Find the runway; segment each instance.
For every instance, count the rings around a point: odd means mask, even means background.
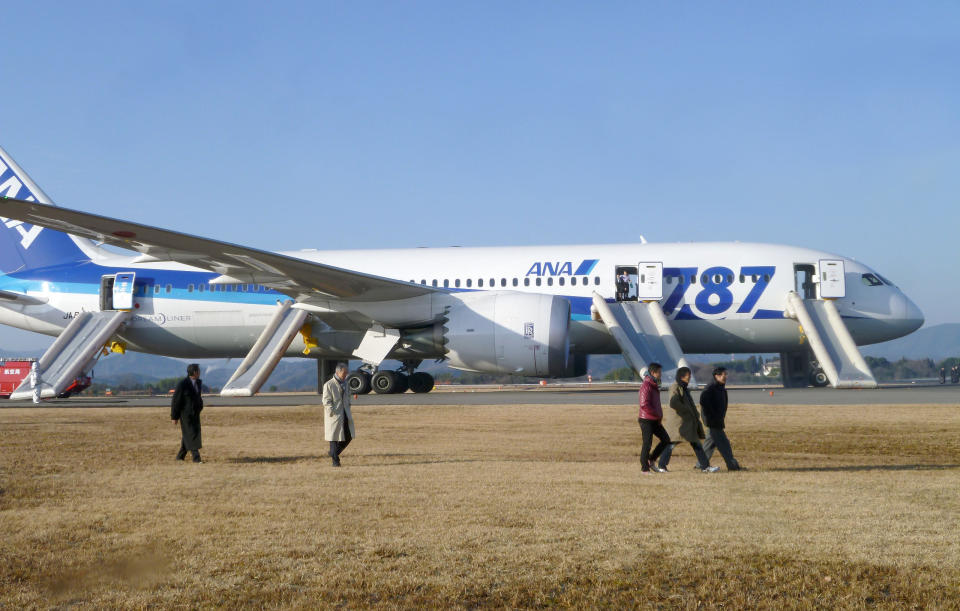
[[[367,394],[354,399],[354,405],[522,405],[633,405],[637,403],[637,389],[608,388],[590,389],[573,388],[561,389],[498,390],[481,387],[470,387],[459,390],[445,388],[426,394],[409,393],[389,395]],[[731,404],[788,405],[953,405],[960,407],[960,385],[895,385],[873,390],[862,390],[758,388],[728,388]],[[320,405],[320,396],[313,393],[267,393],[249,398],[223,398],[218,395],[204,396],[205,406],[275,406]],[[138,396],[92,397],[78,397],[45,401],[40,406],[85,408],[102,407],[156,407],[169,405],[169,396],[144,397]],[[20,407],[31,406],[29,402],[0,400],[0,407]]]

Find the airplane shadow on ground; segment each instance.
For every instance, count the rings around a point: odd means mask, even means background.
[[[406,454],[402,453],[380,454],[367,454],[351,455],[347,452],[341,455],[342,460],[347,461],[354,459],[396,459],[409,458],[413,460],[396,460],[352,465],[358,467],[375,467],[405,465],[441,464],[484,462],[479,459],[429,459],[430,454]],[[330,457],[326,454],[315,454],[311,455],[283,456],[254,456],[229,458],[227,462],[235,464],[282,464],[310,460],[319,460],[328,461]]]
[[[329,455],[301,455],[299,456],[263,456],[237,457],[228,459],[227,462],[238,464],[247,464],[254,463],[269,464],[288,463],[297,462],[303,460],[308,460],[329,459]]]
[[[930,471],[960,469],[960,464],[914,464],[912,465],[867,465],[824,467],[808,467],[776,468],[764,469],[765,471],[774,472],[854,472],[877,471]]]

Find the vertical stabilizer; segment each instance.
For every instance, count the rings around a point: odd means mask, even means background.
[[[0,217],[0,273],[12,273],[24,269],[31,269],[66,263],[90,260],[100,250],[88,240],[38,226],[32,226],[17,220]],[[0,149],[0,197],[23,199],[53,205],[49,198],[1,147]]]

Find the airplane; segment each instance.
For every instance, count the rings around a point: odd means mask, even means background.
[[[271,252],[56,206],[7,153],[0,148],[0,323],[58,337],[41,361],[42,396],[56,396],[56,384],[86,372],[102,350],[130,350],[175,357],[244,359],[222,394],[240,396],[255,394],[281,357],[316,358],[321,384],[337,361],[362,361],[347,379],[352,392],[430,392],[434,378],[416,368],[434,358],[460,370],[552,378],[585,376],[588,355],[621,354],[641,374],[652,360],[664,362],[665,373],[685,365],[687,353],[780,353],[785,385],[876,386],[856,347],[905,336],[923,325],[923,313],[896,285],[857,260],[818,250],[777,244],[720,242],[616,244]],[[387,358],[401,362],[399,371],[380,367]]]

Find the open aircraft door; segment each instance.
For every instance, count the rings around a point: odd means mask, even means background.
[[[637,301],[658,301],[662,299],[663,295],[663,266],[662,262],[642,262],[638,264],[638,282]]]
[[[112,310],[133,310],[133,301],[135,274],[134,272],[123,272],[115,274],[112,290]]]
[[[833,299],[845,297],[845,285],[844,264],[842,260],[819,260],[820,283],[820,299]]]

